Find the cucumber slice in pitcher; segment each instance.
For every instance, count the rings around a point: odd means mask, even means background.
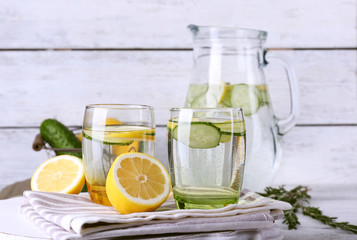
[[[258,111],[261,102],[260,95],[256,88],[253,86],[245,84],[235,84],[237,85],[233,85],[231,92],[231,103],[232,107],[239,107],[243,109],[245,116],[249,116],[253,114]]]
[[[256,85],[257,91],[259,92],[261,101],[261,105],[269,105],[269,99],[268,94],[267,85],[263,84],[259,85]]]
[[[220,129],[212,124],[208,122],[193,122],[189,123],[182,123],[176,126],[173,131],[173,138],[178,141],[192,148],[202,149],[213,148],[220,144],[221,134]]]
[[[217,82],[208,84],[208,88],[207,91],[193,99],[191,106],[191,107],[196,108],[213,108],[218,106],[224,95],[226,91],[226,83],[222,81]]]
[[[191,84],[189,87],[188,92],[186,98],[186,106],[188,107],[192,107],[193,101],[200,96],[205,94],[208,90],[208,84]]]

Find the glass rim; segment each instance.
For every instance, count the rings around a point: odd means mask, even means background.
[[[153,107],[148,105],[140,104],[88,104],[90,105],[86,105],[86,109],[90,109],[99,108],[104,109],[121,110],[137,110],[144,109],[153,110]]]
[[[170,112],[175,111],[189,110],[199,112],[231,112],[236,111],[244,113],[242,108],[196,108],[180,107],[170,108]]]

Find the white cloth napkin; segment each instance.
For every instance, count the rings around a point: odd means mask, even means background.
[[[274,221],[283,217],[283,210],[291,209],[291,204],[263,197],[255,193],[246,190],[242,190],[239,204],[233,204],[223,208],[206,210],[177,210],[173,199],[169,198],[162,206],[155,211],[123,215],[117,212],[114,208],[92,203],[87,195],[76,195],[28,191],[24,192],[25,203],[19,209],[26,216],[36,225],[56,240],[75,239],[102,239],[115,237],[130,238],[136,236],[138,240],[147,237],[165,239],[177,238],[181,239],[197,237],[198,240],[202,234],[207,233],[205,239],[209,235],[213,236],[219,233],[211,233],[225,231],[220,239],[229,239],[232,235],[234,240],[240,234],[244,240],[252,238],[243,238],[244,235],[259,234],[260,239],[269,239],[260,237],[265,235],[272,239],[281,239],[281,235],[274,225]]]

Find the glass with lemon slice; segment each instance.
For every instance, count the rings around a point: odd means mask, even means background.
[[[87,105],[84,118],[82,136],[83,136],[82,147],[85,176],[89,194],[93,202],[105,205],[111,205],[106,193],[106,178],[113,162],[121,153],[133,153],[137,152],[152,155],[154,154],[155,140],[155,124],[153,111],[152,107],[143,105],[106,104]]]

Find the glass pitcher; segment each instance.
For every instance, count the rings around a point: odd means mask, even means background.
[[[281,59],[277,58],[282,64],[286,71],[289,80],[291,105],[290,114],[284,119],[278,118],[273,111],[263,69],[267,64],[265,57],[265,49],[263,45],[267,36],[267,32],[258,30],[220,27],[212,27],[189,25],[188,27],[193,35],[193,45],[194,63],[191,80],[187,94],[185,106],[192,108],[205,108],[226,107],[243,108],[245,116],[247,143],[247,157],[244,175],[243,186],[253,191],[261,191],[267,186],[271,184],[279,163],[281,152],[279,140],[285,134],[295,125],[295,121],[298,110],[298,91],[295,73],[288,63]]]

